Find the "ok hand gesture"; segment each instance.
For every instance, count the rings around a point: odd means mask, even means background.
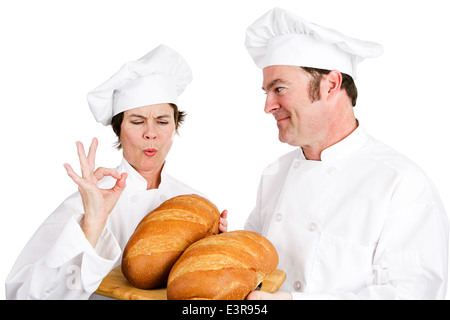
[[[85,216],[83,222],[82,229],[86,237],[94,248],[105,226],[107,219],[117,202],[126,185],[127,173],[120,174],[115,170],[100,167],[95,171],[95,157],[98,144],[98,140],[94,138],[91,145],[87,157],[82,142],[76,142],[81,167],[82,175],[81,177],[76,173],[69,164],[63,164],[68,174],[77,185],[82,198]],[[115,186],[110,189],[100,189],[97,185],[98,181],[106,176],[110,176],[117,180]]]

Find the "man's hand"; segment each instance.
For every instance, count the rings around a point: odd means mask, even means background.
[[[246,299],[249,300],[292,300],[292,295],[288,292],[281,291],[277,291],[273,293],[270,293],[262,291],[252,291],[247,297]]]

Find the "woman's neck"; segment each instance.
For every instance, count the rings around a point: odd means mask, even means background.
[[[152,170],[147,170],[143,171],[138,169],[134,167],[134,168],[147,182],[147,190],[153,189],[157,189],[159,186],[161,182],[161,173],[164,166],[164,162],[160,167]]]

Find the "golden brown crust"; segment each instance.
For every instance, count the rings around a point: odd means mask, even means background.
[[[167,286],[168,299],[177,300],[193,299],[242,300],[261,283],[264,278],[275,270],[278,264],[278,255],[272,244],[264,237],[253,232],[245,231],[234,231],[205,238],[196,242],[186,250],[174,265],[170,273]]]
[[[196,241],[210,235],[218,233],[220,213],[215,205],[208,200],[198,195],[183,195],[168,200],[144,217],[129,240],[124,250],[122,261],[122,272],[129,282],[140,289],[150,289],[165,284],[171,268],[187,247]]]

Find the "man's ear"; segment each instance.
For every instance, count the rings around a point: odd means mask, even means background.
[[[327,75],[325,75],[324,81],[328,95],[335,96],[336,93],[340,92],[341,87],[342,83],[343,80],[342,75],[339,71],[335,70],[331,70]]]

